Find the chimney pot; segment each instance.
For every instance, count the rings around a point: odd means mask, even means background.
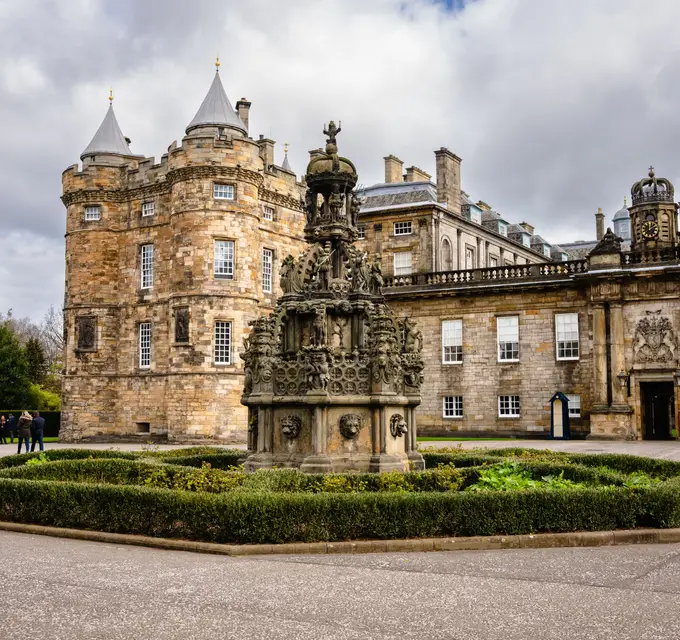
[[[385,168],[385,183],[398,183],[403,182],[403,161],[393,155],[384,156]]]
[[[595,214],[596,220],[596,240],[599,242],[603,238],[604,234],[604,216],[602,208],[598,207],[597,213]]]

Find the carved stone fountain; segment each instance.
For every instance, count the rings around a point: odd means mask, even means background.
[[[252,330],[244,342],[245,382],[242,403],[249,407],[249,453],[245,468],[250,471],[274,466],[297,467],[306,472],[374,471],[424,469],[423,457],[416,450],[416,408],[420,403],[420,388],[424,364],[421,356],[422,335],[408,319],[400,323],[385,302],[380,256],[369,262],[366,255],[354,246],[359,205],[354,189],[358,179],[353,163],[338,155],[336,137],[340,130],[332,120],[324,131],[327,137],[325,152],[314,156],[307,167],[305,209],[306,215],[305,238],[309,245],[297,261],[290,255],[281,264],[280,275],[282,294],[272,315],[251,322]]]

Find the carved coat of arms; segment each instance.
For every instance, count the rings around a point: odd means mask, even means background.
[[[666,363],[674,362],[677,344],[677,340],[670,320],[666,317],[660,315],[661,311],[650,312],[646,311],[647,315],[638,322],[634,338],[634,357],[637,362],[646,363],[659,362]]]

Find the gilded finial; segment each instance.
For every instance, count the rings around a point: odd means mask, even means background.
[[[288,142],[284,143],[284,153],[288,154],[289,144],[290,143],[286,143]]]
[[[215,66],[217,71],[219,71],[220,63],[219,56],[216,56]]]
[[[627,207],[627,196],[624,196],[624,207]]]
[[[110,88],[109,97],[109,102],[112,103],[113,101],[113,93],[112,88]]]

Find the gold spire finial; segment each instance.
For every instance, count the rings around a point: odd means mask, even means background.
[[[624,196],[624,207],[627,207],[627,196]]]
[[[216,56],[215,66],[217,71],[219,71],[220,62],[219,57],[220,56]]]
[[[284,143],[284,153],[288,154],[289,144],[290,143],[286,143],[288,142]]]
[[[112,103],[113,99],[113,93],[112,88],[110,88],[109,97],[109,102]]]

